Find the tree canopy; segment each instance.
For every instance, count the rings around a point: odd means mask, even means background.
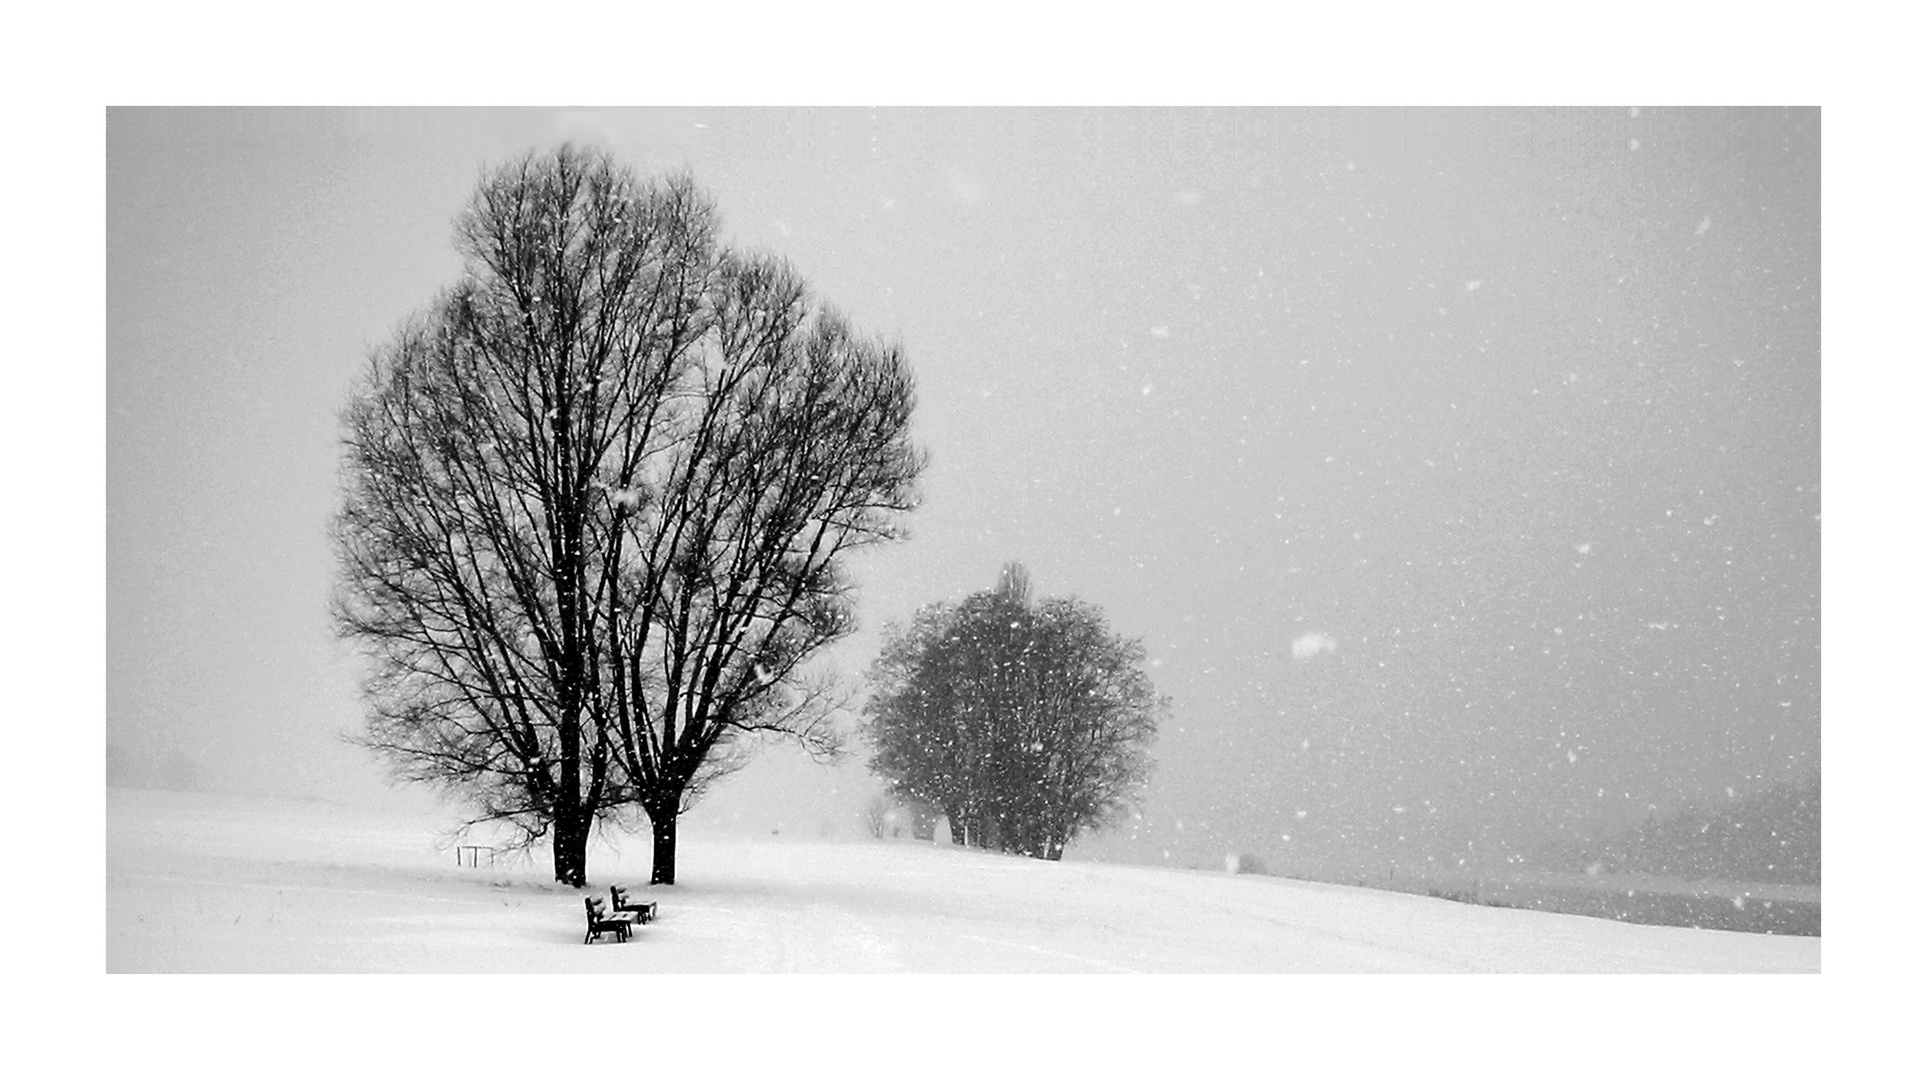
[[[887,627],[884,648],[871,670],[866,732],[874,750],[871,766],[897,798],[945,814],[956,842],[1056,860],[1077,833],[1105,825],[1128,808],[1151,768],[1147,750],[1169,702],[1157,696],[1143,668],[1144,647],[1111,633],[1101,610],[1077,598],[1032,599],[1027,571],[1012,563],[997,588],[919,610],[908,625]]]

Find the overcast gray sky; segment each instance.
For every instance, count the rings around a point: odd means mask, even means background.
[[[326,623],[337,444],[336,414],[369,348],[456,274],[449,227],[485,165],[564,140],[601,144],[643,171],[686,167],[716,198],[728,235],[782,254],[862,328],[901,341],[921,382],[917,433],[933,457],[910,541],[857,563],[863,630],[829,659],[854,679],[875,653],[877,629],[928,602],[991,586],[1002,562],[1026,562],[1041,593],[1081,595],[1148,648],[1155,684],[1174,701],[1141,817],[1073,854],[1210,865],[1235,848],[1307,872],[1488,862],[1557,834],[1805,777],[1820,769],[1820,113],[1627,108],[1578,110],[708,110],[443,112],[110,110],[107,125],[107,740],[140,757],[187,751],[212,786],[358,799],[381,791],[378,766],[334,739],[359,723],[353,662]],[[781,752],[718,788],[695,818],[849,832],[871,784],[859,763],[827,770]]]

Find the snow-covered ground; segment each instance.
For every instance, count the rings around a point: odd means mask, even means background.
[[[921,973],[1819,972],[1820,939],[1637,925],[1267,877],[1083,862],[1054,863],[902,841],[813,841],[707,832],[690,819],[683,828],[678,886],[647,888],[647,843],[638,838],[591,848],[591,884],[601,896],[613,881],[660,902],[660,917],[628,942],[585,945],[582,894],[547,882],[546,859],[459,867],[441,837],[448,811],[367,811],[321,802],[109,789],[106,819],[106,972]]]

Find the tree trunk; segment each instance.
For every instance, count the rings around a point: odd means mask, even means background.
[[[666,808],[646,808],[651,822],[653,845],[650,884],[674,884],[676,875],[677,801],[671,801]]]
[[[590,832],[591,816],[585,813],[567,812],[557,815],[552,827],[552,849],[555,881],[571,887],[580,888],[586,886],[586,850]]]
[[[952,844],[956,846],[966,846],[968,842],[967,830],[963,816],[963,812],[959,809],[953,808],[946,811],[946,816]]]

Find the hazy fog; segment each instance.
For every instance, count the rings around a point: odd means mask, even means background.
[[[854,680],[876,651],[876,630],[927,602],[990,586],[1004,561],[1023,560],[1042,594],[1077,593],[1145,643],[1173,710],[1141,816],[1071,854],[1208,866],[1241,849],[1284,871],[1359,873],[1489,862],[1690,800],[1709,805],[1820,770],[1820,119],[1817,111],[1598,110],[353,112],[110,111],[107,128],[107,738],[134,761],[187,757],[204,786],[360,799],[381,793],[379,766],[335,739],[359,723],[354,664],[326,623],[339,408],[369,348],[456,273],[449,226],[485,164],[565,139],[601,143],[645,171],[687,166],[718,201],[728,235],[781,253],[862,328],[902,341],[921,382],[917,430],[934,457],[909,542],[857,563],[863,630],[830,658]],[[827,770],[782,753],[726,782],[694,815],[756,827],[852,832],[870,790],[859,752],[852,764]]]

